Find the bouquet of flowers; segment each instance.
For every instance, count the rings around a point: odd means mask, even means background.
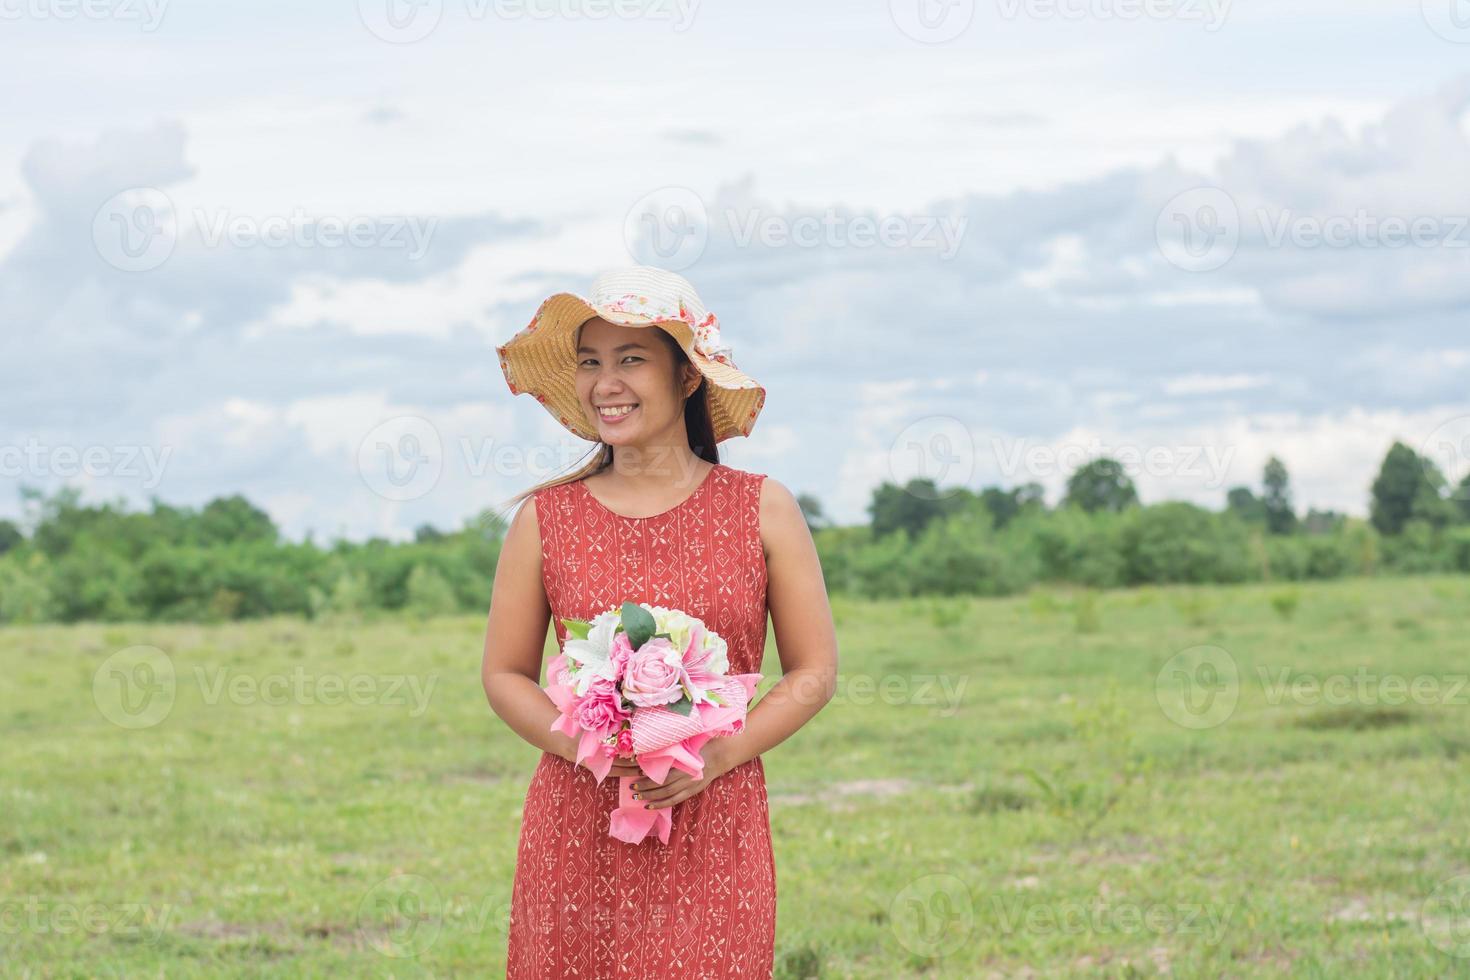
[[[579,739],[576,762],[587,765],[600,785],[617,757],[635,757],[642,771],[661,784],[673,766],[697,779],[703,776],[702,746],[713,737],[741,732],[760,673],[729,675],[726,642],[697,618],[678,610],[626,602],[587,621],[562,618],[569,634],[560,654],[549,663],[547,693],[560,712],[550,728]],[[650,810],[631,796],[634,777],[620,777],[619,806],[611,813],[609,835],[636,845],[653,830],[666,845],[672,824],[671,807]]]

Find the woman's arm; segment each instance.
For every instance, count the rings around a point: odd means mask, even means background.
[[[517,511],[506,534],[495,572],[482,663],[482,681],[491,709],[528,743],[569,761],[575,760],[577,742],[566,734],[549,730],[559,712],[539,684],[542,656],[551,614],[542,581],[542,554],[534,498],[530,498]]]
[[[741,733],[714,738],[705,747],[704,757],[724,772],[778,745],[811,719],[835,694],[839,655],[833,618],[815,545],[798,502],[786,487],[768,476],[761,485],[760,524],[768,571],[768,599],[783,676],[750,710]]]

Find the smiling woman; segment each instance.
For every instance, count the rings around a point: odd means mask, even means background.
[[[522,493],[528,501],[511,522],[495,577],[483,662],[484,687],[493,710],[523,738],[544,750],[525,798],[512,894],[507,960],[509,977],[771,977],[774,958],[776,871],[761,753],[789,737],[819,711],[835,691],[837,660],[835,629],[812,537],[792,493],[772,479],[720,463],[717,442],[750,431],[765,391],[735,367],[716,325],[685,279],[659,270],[641,268],[601,276],[590,301],[564,294],[547,301],[529,327],[499,351],[511,389],[530,392],[571,430],[597,440],[602,449],[590,467]],[[569,638],[564,620],[586,620],[628,601],[684,611],[725,639],[730,673],[757,673],[762,665],[769,614],[774,623],[783,676],[750,710],[742,730],[704,742],[700,777],[674,768],[660,783],[644,774],[635,756],[619,756],[601,781],[578,758],[579,739],[551,729],[559,712],[539,685],[548,618],[560,649]],[[667,842],[651,836],[633,845],[607,833],[623,776],[650,809],[669,809],[673,824]]]

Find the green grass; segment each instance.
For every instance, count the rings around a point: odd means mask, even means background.
[[[835,601],[844,672],[838,696],[807,728],[765,756],[778,872],[778,977],[1175,976],[1437,976],[1470,974],[1470,877],[1470,731],[1469,578],[1417,578],[1293,585],[1290,600],[1274,585],[1096,592],[1049,590],[1007,600]],[[223,626],[97,625],[0,629],[0,974],[47,976],[503,975],[505,932],[521,806],[537,754],[489,712],[478,679],[482,616],[330,625],[281,620]],[[765,688],[780,671],[773,641],[767,651]],[[356,697],[329,704],[328,677]]]

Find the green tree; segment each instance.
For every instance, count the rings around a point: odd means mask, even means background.
[[[1385,536],[1398,536],[1410,520],[1419,520],[1434,528],[1442,527],[1451,522],[1454,515],[1453,505],[1443,497],[1447,481],[1433,461],[1423,457],[1402,442],[1396,441],[1387,453],[1371,489],[1370,519],[1374,527]]]
[[[1345,515],[1332,510],[1320,511],[1314,508],[1309,510],[1301,525],[1303,531],[1308,534],[1328,534],[1337,532],[1345,523]]]
[[[1236,486],[1227,491],[1227,510],[1248,524],[1264,524],[1266,520],[1266,510],[1264,504],[1248,486]]]
[[[1107,457],[1100,457],[1078,468],[1069,479],[1063,503],[1068,506],[1078,506],[1090,513],[1101,511],[1119,512],[1138,503],[1137,492],[1133,482],[1119,462]]]
[[[1268,531],[1273,534],[1290,534],[1295,530],[1297,518],[1292,507],[1289,478],[1285,465],[1273,455],[1266,463],[1263,476],[1264,493],[1261,500],[1264,511]]]
[[[444,533],[429,523],[425,523],[418,526],[415,530],[414,535],[414,539],[416,543],[427,543],[441,540],[447,536]]]
[[[1044,509],[1044,491],[1039,483],[1029,482],[1008,490],[995,486],[983,488],[978,498],[991,514],[994,528],[999,530],[1004,528],[1020,515]]]
[[[248,502],[244,497],[237,494],[229,497],[218,498],[209,502],[199,516],[200,535],[205,544],[227,544],[239,542],[260,541],[275,542],[278,538],[278,530],[267,513]]]
[[[24,543],[24,537],[17,525],[8,520],[0,520],[0,556]]]
[[[941,492],[931,479],[911,479],[902,487],[886,481],[874,491],[868,510],[874,534],[880,537],[902,530],[912,537],[921,533],[930,523],[951,511],[953,507],[940,497]]]
[[[813,531],[826,527],[829,523],[824,514],[820,501],[813,495],[802,493],[797,496],[797,501],[809,530]]]

